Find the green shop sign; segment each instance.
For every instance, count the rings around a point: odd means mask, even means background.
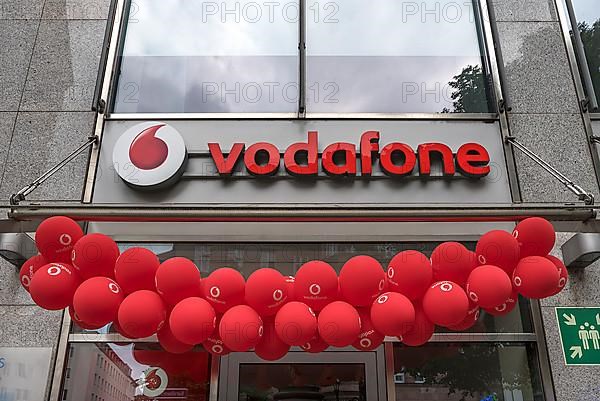
[[[555,307],[563,351],[566,365],[600,365],[600,307]]]

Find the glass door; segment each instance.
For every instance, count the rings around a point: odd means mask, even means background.
[[[383,346],[380,352],[331,351],[318,354],[312,354],[301,351],[292,351],[283,358],[274,362],[266,362],[252,353],[237,353],[221,358],[218,401],[265,401],[269,400],[296,401],[314,400],[327,401],[360,401],[385,400],[385,366],[383,356]]]

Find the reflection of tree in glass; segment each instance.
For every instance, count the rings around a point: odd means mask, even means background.
[[[505,349],[502,344],[480,344],[463,346],[456,344],[441,346],[434,346],[430,345],[422,348],[425,360],[416,366],[405,367],[405,371],[414,377],[420,377],[424,379],[423,386],[433,388],[447,388],[447,398],[453,400],[468,401],[479,400],[483,397],[495,394],[501,395],[505,389],[521,389],[525,400],[530,400],[528,389],[532,388],[531,379],[528,368],[514,369],[502,365],[500,352],[510,352],[504,356],[514,361],[519,359],[519,353],[513,354],[511,348]],[[404,349],[396,350],[397,358],[401,360],[411,360],[410,355],[400,356]],[[526,366],[528,361],[523,361]]]
[[[481,113],[488,112],[485,77],[480,66],[476,66],[469,65],[464,67],[461,73],[455,76],[448,84],[453,90],[451,97],[453,101],[453,109],[451,110],[445,107],[441,113],[449,113],[453,112],[460,113]]]
[[[589,68],[597,98],[600,102],[600,19],[598,19],[590,26],[585,22],[579,22],[578,27],[583,42]]]

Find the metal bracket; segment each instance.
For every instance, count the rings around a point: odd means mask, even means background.
[[[34,180],[34,181],[16,193],[11,195],[9,201],[11,205],[18,205],[20,202],[25,200],[27,195],[28,195],[35,190],[49,178],[53,176],[57,172],[74,159],[86,149],[99,143],[99,136],[89,136],[87,142],[82,145],[53,167]]]
[[[584,202],[587,205],[594,205],[594,195],[584,190],[582,187],[575,183],[528,148],[517,140],[514,136],[508,136],[504,141],[520,151],[544,169],[564,185],[569,190],[576,195],[577,195],[579,200]]]

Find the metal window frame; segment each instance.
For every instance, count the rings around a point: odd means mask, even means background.
[[[586,93],[584,88],[583,79],[580,72],[580,68],[588,69],[587,62],[580,66],[578,60],[570,32],[573,28],[572,22],[566,10],[566,2],[572,0],[555,0],[554,4],[557,10],[559,23],[560,25],[572,76],[574,83],[583,125],[587,140],[589,150],[592,158],[592,162],[596,176],[597,185],[600,186],[600,144],[594,140],[594,134],[592,124],[592,120],[600,120],[600,112],[596,113],[590,113],[589,108],[585,108],[581,107],[581,103],[586,97]]]
[[[487,103],[496,105],[496,112],[480,113],[346,113],[316,113],[306,112],[306,0],[299,0],[299,18],[298,41],[299,92],[298,109],[294,112],[256,113],[113,113],[118,83],[118,73],[120,69],[120,59],[124,44],[127,28],[127,22],[131,0],[112,0],[118,3],[118,17],[114,19],[119,22],[118,34],[105,38],[108,43],[116,42],[117,53],[113,54],[108,50],[106,69],[111,71],[110,79],[98,80],[104,87],[108,81],[110,89],[106,97],[102,93],[98,100],[106,102],[105,119],[134,120],[169,119],[175,120],[200,119],[296,119],[301,120],[314,118],[351,119],[363,118],[374,119],[439,119],[450,120],[454,119],[483,120],[499,120],[504,109],[500,100],[505,99],[500,84],[502,69],[498,72],[496,49],[493,45],[493,40],[491,48],[489,38],[493,34],[489,25],[488,0],[472,0],[478,39],[480,44],[486,44],[481,56],[490,67],[489,76],[492,80],[492,87],[488,90],[492,92],[493,99],[487,99]]]

